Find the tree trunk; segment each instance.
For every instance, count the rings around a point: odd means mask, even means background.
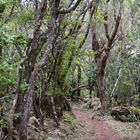
[[[98,90],[99,96],[101,103],[101,110],[103,114],[106,113],[107,109],[107,103],[106,99],[105,86],[106,85],[105,78],[106,65],[106,61],[107,61],[109,55],[109,51],[104,51],[100,56],[96,58],[97,71],[98,81]]]
[[[89,96],[91,99],[92,95],[93,88],[95,85],[93,78],[94,77],[89,77],[88,80],[89,93]]]
[[[107,110],[107,105],[105,91],[105,80],[104,75],[99,75],[99,82],[98,80],[99,84],[98,87],[99,85],[99,95],[101,103],[101,109],[102,113],[105,113]]]
[[[40,120],[40,124],[43,128],[44,126],[44,117],[41,106],[42,103],[42,100],[41,100],[37,97],[36,96],[34,93],[33,100],[33,107],[34,113],[36,118]],[[40,101],[41,103],[39,103]]]
[[[3,47],[4,46],[0,45],[0,57],[2,57],[2,51]]]
[[[92,87],[90,87],[89,90],[89,95],[91,99],[92,96]]]
[[[81,68],[79,64],[78,66],[78,86],[80,86],[81,82]],[[77,92],[77,96],[79,96],[80,98],[81,93],[81,89],[79,88]]]
[[[33,71],[30,79],[29,84],[28,90],[26,95],[27,95],[25,100],[24,103],[25,101],[24,106],[24,110],[22,120],[20,126],[20,132],[19,130],[20,134],[20,139],[23,140],[27,140],[27,126],[30,114],[30,112],[32,105],[33,101],[34,89],[36,82],[37,71]]]

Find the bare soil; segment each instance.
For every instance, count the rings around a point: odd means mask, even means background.
[[[123,135],[123,133],[120,133],[119,130],[113,128],[115,128],[115,126],[114,126],[110,123],[111,121],[102,117],[97,116],[92,119],[91,120],[92,116],[92,113],[86,110],[78,109],[74,109],[73,112],[78,120],[82,122],[84,126],[86,123],[87,128],[88,128],[90,133],[86,133],[86,132],[88,132],[86,129],[85,132],[86,134],[82,135],[81,136],[81,140],[140,140],[140,137],[136,137],[134,138],[133,136],[133,138],[128,135],[128,136]],[[117,125],[117,123],[115,120],[114,123],[115,121]],[[120,123],[119,125],[121,126]]]

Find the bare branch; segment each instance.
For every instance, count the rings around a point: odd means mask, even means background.
[[[61,10],[57,12],[60,14],[66,14],[71,12],[75,10],[78,6],[82,0],[77,0],[77,1],[74,6],[73,6],[66,10]]]
[[[120,68],[118,77],[113,88],[112,92],[111,93],[111,97],[115,96],[114,95],[114,93],[118,84],[120,77],[121,79],[122,73],[122,68]]]
[[[13,4],[9,14],[4,23],[7,23],[12,15],[15,7],[15,5]]]
[[[34,0],[35,4],[35,9],[37,12],[38,6],[38,1],[36,0]]]
[[[23,58],[23,54],[21,48],[19,46],[15,45],[15,47],[17,50],[21,58]]]
[[[108,14],[109,13],[105,12],[104,17],[105,22],[104,25],[106,38],[107,38],[109,42],[110,40],[109,32],[108,29]]]
[[[89,22],[87,26],[87,29],[85,33],[84,38],[80,43],[79,48],[83,48],[82,47],[84,44],[88,36],[90,28],[92,18],[97,9],[98,5],[98,3],[95,3],[95,4],[90,13],[90,17]],[[91,5],[91,4],[92,3],[88,4]],[[89,9],[89,6],[88,7]]]
[[[112,43],[118,31],[118,29],[120,24],[121,18],[121,11],[122,7],[120,3],[120,5],[119,12],[116,19],[115,23],[115,27],[111,37],[110,42]]]
[[[37,11],[36,16],[35,24],[34,35],[35,37],[37,35],[42,24],[42,22],[46,8],[47,8],[47,2],[48,1],[44,0],[40,3],[40,5]]]
[[[90,86],[88,85],[84,84],[86,85],[80,85],[77,87],[71,90],[71,92],[74,92],[80,89],[87,88]]]

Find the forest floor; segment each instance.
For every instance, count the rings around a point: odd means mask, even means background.
[[[93,109],[88,109],[84,108],[81,104],[75,104],[76,103],[72,104],[73,108],[73,113],[65,112],[59,128],[55,128],[54,126],[54,122],[53,121],[49,119],[45,121],[45,128],[47,128],[47,132],[41,131],[39,133],[30,131],[30,135],[31,139],[30,140],[79,140],[140,140],[140,122],[125,122],[117,121],[112,117],[109,114],[104,116],[99,115],[97,112],[93,111]]]
[[[92,119],[92,113],[90,111],[81,109],[74,109],[73,111],[77,119],[79,120],[88,126],[89,131],[85,134],[81,136],[81,140],[140,140],[140,131],[137,127],[136,129],[136,124],[132,123],[125,123],[113,120],[113,118],[110,118],[106,116],[105,117],[97,116]],[[93,133],[90,132],[94,131],[93,132]],[[89,132],[91,133],[88,133]]]

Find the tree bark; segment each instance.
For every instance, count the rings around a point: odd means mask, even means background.
[[[101,103],[101,109],[102,113],[105,113],[107,110],[107,104],[106,100],[105,87],[105,79],[104,75],[99,75],[99,81],[98,79],[99,84],[98,82],[99,90],[99,96]]]
[[[79,64],[78,66],[78,86],[80,86],[81,82],[81,68]],[[81,93],[81,89],[79,88],[77,92],[77,96],[79,96],[80,98]]]
[[[111,99],[110,98],[110,103],[111,105],[113,101],[117,101],[115,99],[115,91],[119,82],[120,79],[122,75],[122,68],[120,68],[118,77],[114,85],[114,86],[110,95]]]
[[[37,75],[36,71],[33,71],[29,82],[29,88],[28,88],[26,100],[24,106],[24,110],[22,120],[20,127],[20,139],[23,140],[27,140],[27,126],[29,118],[29,114],[32,106],[33,99],[34,89],[36,81],[36,73]]]
[[[96,61],[97,63],[96,62],[97,66],[97,72],[98,86],[99,97],[101,102],[101,109],[102,113],[105,113],[107,110],[107,105],[106,96],[105,89],[106,83],[105,78],[106,64],[109,54],[109,50],[108,52],[101,53],[103,54],[99,56],[101,57],[98,57]]]
[[[2,57],[2,51],[3,47],[4,46],[0,45],[0,57]]]

